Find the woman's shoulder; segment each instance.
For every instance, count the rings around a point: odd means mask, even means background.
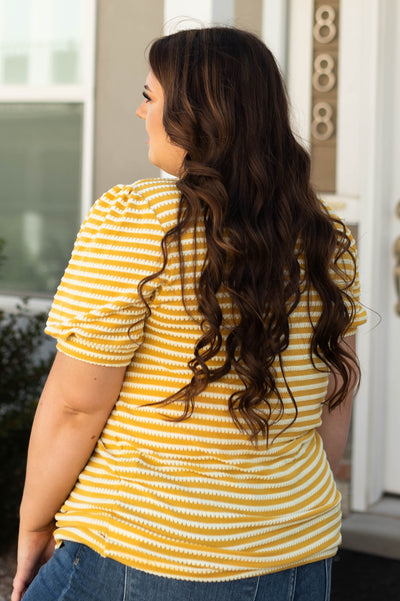
[[[111,203],[116,201],[131,200],[135,199],[145,201],[153,205],[166,199],[170,198],[175,200],[180,198],[180,193],[177,188],[175,179],[159,178],[137,180],[131,184],[117,184],[104,193],[99,199],[107,203]]]
[[[111,219],[114,223],[118,221],[143,219],[147,216],[151,220],[155,218],[160,223],[162,227],[176,220],[177,211],[179,203],[180,195],[174,179],[153,178],[138,180],[131,184],[119,184],[112,187],[99,198],[93,206],[86,221],[98,220],[102,221]]]
[[[176,185],[176,179],[160,178],[151,178],[138,180],[131,184],[118,187],[118,195],[124,197],[128,204],[136,205],[137,203],[145,205],[155,215],[162,225],[166,225],[170,226],[175,223],[177,215],[177,211],[181,195]]]
[[[174,191],[178,192],[176,184],[177,180],[171,177],[172,178],[149,178],[136,180],[135,182],[127,186],[142,193],[147,194],[158,194],[163,191],[167,193]]]
[[[138,180],[128,186],[124,186],[125,193],[126,192],[130,191],[131,194],[136,195],[144,199],[152,206],[164,203],[170,200],[175,203],[180,197],[180,193],[176,185],[176,179],[158,178],[153,178],[151,179],[146,179]]]

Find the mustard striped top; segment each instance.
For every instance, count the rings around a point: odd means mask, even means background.
[[[192,375],[187,366],[201,332],[193,286],[193,232],[186,233],[183,242],[187,278],[186,301],[194,316],[190,317],[182,304],[178,249],[171,247],[165,272],[145,286],[145,295],[151,304],[151,316],[144,321],[145,308],[137,293],[137,285],[144,276],[156,272],[162,264],[160,242],[164,234],[176,221],[179,193],[173,180],[156,179],[139,181],[130,186],[117,186],[96,201],[78,236],[70,262],[56,294],[45,332],[57,338],[58,349],[70,356],[95,364],[128,367],[120,395],[90,460],[57,516],[56,540],[81,541],[103,555],[154,574],[183,579],[211,581],[233,579],[269,573],[334,555],[340,540],[340,499],[316,429],[320,425],[321,405],[326,393],[328,375],[317,370],[325,368],[316,357],[314,368],[309,358],[311,328],[304,297],[291,317],[290,345],[283,355],[283,367],[299,410],[297,420],[285,387],[278,361],[276,367],[277,380],[285,405],[285,415],[271,430],[271,439],[281,432],[267,451],[265,444],[255,448],[233,423],[227,407],[227,398],[242,385],[233,372],[212,384],[197,398],[193,415],[187,421],[170,421],[166,418],[181,415],[181,405],[154,406],[155,402],[165,398],[188,383]],[[204,231],[198,231],[198,272],[205,255]],[[230,301],[220,292],[220,303],[225,313],[230,311]],[[321,308],[316,294],[312,297],[313,313],[317,317]],[[349,335],[365,319],[361,307]],[[214,358],[212,367],[223,363],[222,353]],[[358,279],[352,292],[356,301],[359,294]],[[354,268],[348,260],[349,273]]]

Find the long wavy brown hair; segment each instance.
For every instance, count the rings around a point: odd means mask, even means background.
[[[350,241],[343,224],[332,217],[317,198],[310,184],[310,158],[293,134],[290,126],[286,91],[277,65],[270,51],[255,35],[234,28],[218,27],[182,31],[156,40],[149,49],[150,68],[164,89],[164,127],[171,141],[187,151],[177,185],[181,195],[177,223],[165,236],[162,243],[164,263],[160,271],[143,280],[138,288],[141,295],[145,283],[161,274],[167,263],[169,241],[177,242],[180,255],[183,300],[185,291],[185,271],[181,240],[184,232],[203,220],[207,245],[206,258],[197,279],[196,295],[202,319],[202,334],[196,345],[189,367],[193,373],[190,383],[161,404],[183,401],[182,420],[191,416],[197,397],[207,386],[234,369],[244,386],[229,398],[229,409],[235,424],[255,442],[260,435],[268,440],[273,408],[279,407],[279,419],[284,413],[284,404],[277,386],[274,366],[290,343],[289,319],[302,294],[315,290],[321,299],[322,311],[314,327],[309,358],[315,366],[315,357],[320,358],[328,369],[338,372],[336,387],[327,402],[331,410],[340,404],[359,375],[359,367],[341,342],[355,315],[355,307],[349,291],[355,276],[355,259],[350,252]],[[238,317],[224,343],[221,330],[223,315],[217,296],[221,286],[228,292]],[[210,368],[209,361],[225,346],[225,364],[217,369]],[[354,273],[344,273],[338,262],[347,254],[352,257]],[[305,277],[301,276],[299,254],[305,261]],[[287,382],[287,388],[297,413],[296,403]]]

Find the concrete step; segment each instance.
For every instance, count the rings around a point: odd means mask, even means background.
[[[344,549],[400,560],[400,517],[384,515],[373,511],[365,513],[351,513],[343,520],[342,531],[342,536],[343,540],[342,545]]]

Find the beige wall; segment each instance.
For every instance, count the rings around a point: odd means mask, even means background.
[[[98,0],[97,30],[96,72],[94,143],[94,199],[117,183],[129,183],[141,178],[158,176],[160,171],[149,163],[147,156],[146,135],[143,122],[136,117],[135,112],[137,106],[141,101],[141,94],[147,71],[145,51],[150,41],[163,34],[163,0],[152,0],[148,2],[141,0]],[[259,34],[261,33],[262,14],[262,0],[235,0],[235,24]]]
[[[94,199],[117,183],[129,183],[137,179],[159,175],[159,171],[150,164],[147,157],[146,135],[143,122],[136,117],[135,111],[142,98],[141,94],[147,71],[145,56],[145,49],[151,40],[162,35],[163,17],[163,0],[153,0],[149,2],[134,0],[98,0],[97,29],[96,74],[94,146]]]
[[[262,0],[235,0],[235,25],[240,28],[246,29],[260,36],[262,32]]]

